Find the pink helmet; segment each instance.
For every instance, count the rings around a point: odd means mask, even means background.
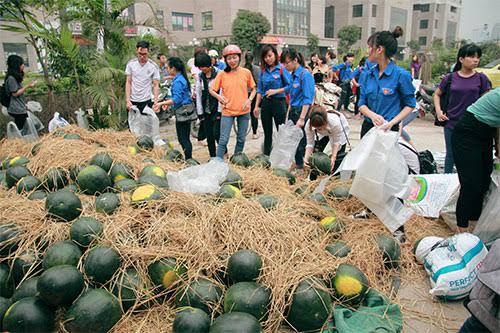
[[[232,44],[228,45],[223,49],[223,53],[222,51],[224,57],[230,55],[236,54],[241,55],[242,53],[241,49],[236,45]]]

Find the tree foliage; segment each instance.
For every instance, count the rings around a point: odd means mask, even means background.
[[[361,39],[361,30],[359,26],[353,25],[349,25],[341,28],[338,32],[338,38],[340,39],[339,46],[340,49],[342,53],[345,53],[349,51],[352,46],[353,45],[359,40]]]
[[[307,49],[309,52],[310,53],[318,52],[319,48],[319,39],[317,35],[310,33],[309,33],[307,37]]]
[[[415,40],[412,40],[407,43],[407,44],[411,51],[411,52],[415,52],[419,50],[420,50],[420,46],[419,42]]]
[[[232,24],[232,42],[240,46],[244,50],[255,50],[258,46],[264,35],[270,31],[271,26],[267,18],[260,13],[247,10],[239,10],[235,19]]]

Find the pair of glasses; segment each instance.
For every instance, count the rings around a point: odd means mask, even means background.
[[[141,56],[146,56],[149,54],[147,52],[145,53],[138,52],[138,55]]]

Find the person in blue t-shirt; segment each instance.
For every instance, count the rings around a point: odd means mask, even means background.
[[[344,110],[348,110],[349,102],[350,97],[352,93],[351,84],[350,86],[352,71],[352,64],[354,60],[354,53],[347,53],[343,58],[344,63],[333,66],[332,69],[334,72],[339,71],[338,77],[339,79],[339,84],[342,89],[342,91],[339,103],[337,109],[339,112],[344,106]]]
[[[186,72],[185,66],[181,59],[177,57],[170,57],[167,62],[167,67],[169,74],[173,77],[171,89],[171,98],[159,103],[158,102],[158,107],[167,108],[170,106],[176,109],[185,106],[192,107],[194,113],[194,105],[191,96],[190,84]],[[192,145],[190,141],[191,121],[176,121],[176,131],[178,140],[182,147],[184,152],[184,156],[186,160],[192,158]]]
[[[284,63],[286,68],[291,74],[291,83],[285,91],[290,97],[290,102],[288,114],[288,119],[292,120],[296,125],[298,127],[303,129],[307,118],[309,109],[313,102],[315,89],[314,79],[311,73],[304,68],[301,64],[303,61],[299,52],[292,48],[291,48],[286,51],[288,52],[283,52],[280,61]],[[298,146],[295,156],[296,167],[301,173],[304,167],[304,158],[306,142],[305,134]]]
[[[394,131],[399,131],[399,124],[416,106],[415,90],[410,73],[406,70],[396,65],[391,59],[397,51],[398,43],[396,39],[403,34],[401,27],[398,26],[393,32],[386,31],[376,32],[368,38],[368,60],[375,65],[360,77],[360,85],[362,86],[359,103],[359,110],[365,117],[361,130],[361,138],[374,126],[376,126],[386,130],[390,129]]]
[[[272,148],[273,119],[277,131],[279,125],[283,124],[285,121],[287,107],[286,102],[285,92],[289,87],[291,80],[289,72],[280,64],[277,49],[272,45],[269,44],[262,47],[261,54],[261,62],[262,70],[258,82],[256,102],[253,112],[254,116],[258,118],[260,113],[262,125],[264,132],[264,146],[263,153],[269,156]]]
[[[355,96],[356,94],[354,113],[356,117],[359,113],[359,104],[360,93],[361,87],[359,83],[360,82],[360,78],[364,71],[366,71],[366,57],[364,57],[359,61],[358,66],[352,73],[351,78],[353,83],[356,88],[356,91]]]

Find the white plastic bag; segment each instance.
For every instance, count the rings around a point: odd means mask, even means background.
[[[7,125],[7,139],[22,139],[22,137],[21,133],[17,127],[17,126],[13,121],[9,121]]]
[[[500,169],[500,162],[497,160],[494,165],[494,170],[492,174],[492,181],[490,185],[490,188],[485,198],[485,204],[482,210],[482,212],[474,230],[474,234],[478,236],[484,243],[488,245],[492,243],[497,239],[500,238]]]
[[[48,128],[49,132],[52,132],[58,128],[64,127],[70,124],[57,112],[55,112],[53,117],[51,121],[49,123]]]
[[[150,107],[146,106],[141,113],[137,107],[133,106],[128,114],[128,119],[129,127],[132,133],[137,137],[144,135],[151,137],[155,145],[165,145],[165,142],[160,138],[159,129],[159,120],[154,111]]]
[[[20,130],[18,129],[15,123],[11,121],[7,125],[7,139],[22,139],[28,142],[34,142],[39,139],[38,132],[32,120],[28,117],[25,122],[24,127]]]
[[[38,112],[38,113],[42,111],[42,107],[40,103],[35,101],[28,101],[26,104],[27,109],[32,112]]]
[[[357,171],[349,193],[355,196],[377,216],[392,233],[401,226],[413,215],[413,211],[405,207],[397,198],[406,199],[410,194],[410,188],[414,186],[414,180],[408,176],[408,171],[406,163],[398,147],[397,141],[399,134],[391,131],[386,132],[373,127],[363,138],[360,142],[344,159],[338,170],[344,178],[351,175],[352,171]]]
[[[430,294],[445,300],[456,300],[467,297],[477,278],[478,271],[482,263],[488,252],[482,241],[476,236],[469,233],[461,233],[448,238],[441,242],[425,257],[424,262],[425,269],[429,276],[431,287]]]
[[[44,129],[44,125],[43,124],[38,117],[35,116],[32,112],[28,111],[27,114],[28,114],[28,118],[31,119],[32,122],[37,132],[38,132]]]
[[[173,191],[189,193],[206,194],[214,194],[218,192],[220,188],[220,184],[225,180],[230,167],[224,162],[213,160],[207,163],[190,167],[179,171],[167,173],[167,177],[169,188]]]
[[[75,111],[77,122],[78,127],[86,129],[90,128],[89,127],[89,125],[87,117],[85,111],[84,111],[80,108],[79,110]]]
[[[279,128],[276,139],[273,143],[273,148],[270,155],[271,168],[275,169],[280,169],[289,170],[292,164],[298,146],[304,134],[302,129],[295,126],[290,119],[287,123],[279,125]]]

